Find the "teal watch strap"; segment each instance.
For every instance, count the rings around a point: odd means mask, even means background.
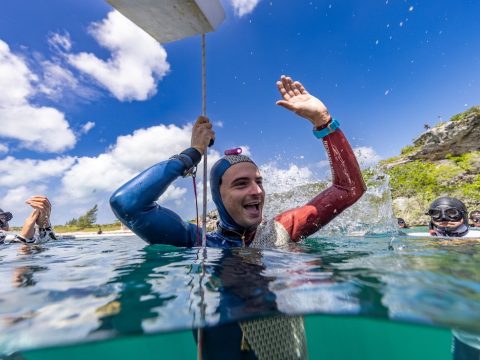
[[[336,119],[332,119],[332,120],[325,128],[320,130],[315,130],[314,128],[313,132],[314,136],[320,139],[332,133],[337,129],[338,129],[340,125],[338,121]]]

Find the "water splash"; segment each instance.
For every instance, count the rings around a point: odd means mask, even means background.
[[[368,170],[367,191],[358,202],[344,211],[316,234],[316,236],[354,236],[398,234],[398,228],[392,208],[392,199],[389,184],[389,177],[380,169],[378,167]],[[265,214],[267,218],[271,218],[283,211],[301,206],[309,201],[330,185],[327,181],[308,182],[294,187],[282,187],[282,183],[278,185],[274,192],[267,195]]]

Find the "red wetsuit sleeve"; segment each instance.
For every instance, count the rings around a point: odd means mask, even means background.
[[[302,237],[306,237],[314,233],[333,219],[345,209],[353,204],[362,196],[366,189],[358,163],[351,147],[341,130],[337,130],[323,138],[323,142],[328,156],[331,167],[333,182],[332,186],[326,189],[305,205],[299,208],[289,210],[275,217],[276,221],[283,225],[293,241],[299,241]]]

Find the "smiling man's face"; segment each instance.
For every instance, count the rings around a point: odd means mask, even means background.
[[[258,169],[254,164],[247,162],[242,162],[232,166],[223,174],[220,189],[220,194],[226,210],[236,223],[241,226],[248,229],[254,228],[260,224],[262,220],[263,210],[265,195],[262,182],[262,178]]]

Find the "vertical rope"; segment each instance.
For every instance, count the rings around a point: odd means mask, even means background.
[[[204,154],[203,173],[203,203],[202,226],[202,247],[203,251],[202,270],[202,276],[200,277],[201,309],[201,315],[203,315],[204,309],[203,301],[202,280],[205,274],[204,262],[203,262],[206,256],[206,226],[207,204],[207,157],[208,147],[207,147]],[[201,43],[202,49],[202,116],[206,116],[206,41],[205,34],[202,34],[202,39]],[[202,360],[203,346],[203,330],[198,327],[197,334],[197,360]]]
[[[207,158],[208,146],[204,153],[203,174],[203,204],[202,227],[202,247],[206,247],[206,226],[207,204]],[[202,34],[202,115],[206,117],[206,43],[205,34]]]

